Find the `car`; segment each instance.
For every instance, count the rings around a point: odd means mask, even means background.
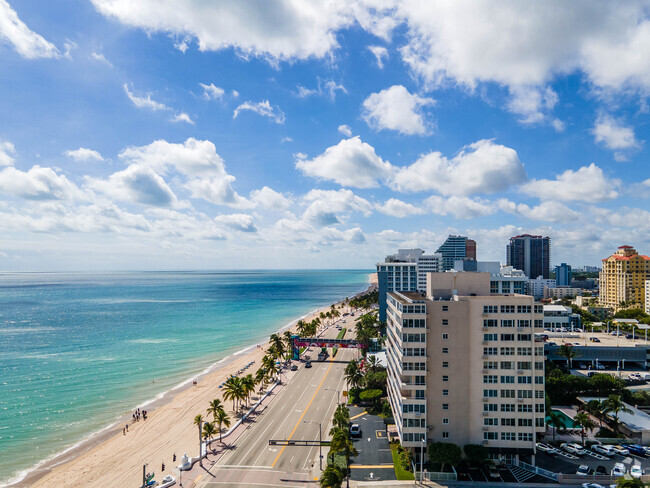
[[[311,361],[308,360],[305,364],[305,368],[311,368],[312,366]]]
[[[630,454],[632,454],[638,456],[645,456],[648,454],[648,450],[643,446],[636,444],[626,444],[622,445],[622,447],[628,450]]]
[[[595,337],[592,337],[591,339],[590,337],[590,341],[595,343],[599,343],[601,342],[599,338]]]
[[[585,465],[580,465],[576,472],[576,475],[581,476],[586,476],[590,474],[590,470],[589,466]]]
[[[606,467],[602,465],[598,465],[594,471],[595,476],[596,475],[608,475],[608,471]]]
[[[596,444],[596,445],[591,446],[591,450],[597,453],[602,454],[608,456],[612,456],[616,454],[613,450],[609,445]]]
[[[631,380],[635,380],[637,381],[642,380],[641,375],[638,373],[633,373],[629,375],[629,379]]]
[[[618,454],[622,456],[628,456],[630,452],[629,451],[629,450],[622,446],[618,445],[612,445],[611,447],[615,454]]]
[[[352,424],[350,427],[350,436],[353,437],[362,437],[362,432],[361,428],[359,424]]]
[[[294,364],[293,364],[290,369],[292,370],[290,371],[296,371],[298,370],[298,366]]]
[[[558,452],[559,451],[555,448],[547,444],[541,443],[537,443],[536,446],[537,449],[548,454],[554,454]]]
[[[641,466],[636,464],[630,468],[630,475],[634,478],[640,478],[643,474],[643,470]]]
[[[494,465],[490,465],[488,468],[488,473],[490,478],[497,479],[499,479],[501,476],[498,470]]]
[[[605,488],[604,486],[596,483],[583,483],[582,486],[582,488]]]
[[[622,463],[616,463],[611,471],[611,476],[620,477],[625,475],[626,473],[626,469],[624,464]]]
[[[597,370],[605,370],[605,366],[603,364],[599,363],[597,364],[595,365],[597,366],[595,366]]]
[[[579,456],[585,454],[586,452],[580,445],[572,443],[562,443],[560,447],[565,451],[571,454],[577,455]]]

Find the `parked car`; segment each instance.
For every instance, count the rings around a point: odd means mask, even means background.
[[[641,375],[638,373],[633,373],[629,375],[629,379],[632,380],[642,380]]]
[[[595,343],[599,343],[601,342],[599,338],[595,337],[591,337],[590,340],[590,341]]]
[[[616,454],[611,447],[612,446],[600,444],[596,444],[596,445],[591,446],[591,450],[597,453],[602,454],[608,456],[612,456]]]
[[[359,425],[360,424],[352,424],[350,428],[350,436],[353,437],[361,437],[362,435],[362,431]]]
[[[488,468],[488,473],[490,478],[495,479],[499,479],[501,476],[498,470],[494,465],[490,465]]]
[[[572,454],[580,456],[586,453],[586,451],[582,449],[580,445],[572,443],[562,443],[560,447],[565,451]]]
[[[311,368],[312,366],[311,361],[308,360],[305,364],[305,368]]]
[[[648,450],[643,446],[642,446],[635,444],[624,444],[622,447],[628,450],[630,454],[632,454],[638,456],[645,456],[648,454]]]
[[[612,445],[611,447],[615,453],[616,454],[618,454],[622,456],[628,456],[630,452],[629,451],[629,450],[622,446],[618,445]]]
[[[576,472],[576,475],[582,476],[586,476],[590,474],[590,470],[589,466],[585,465],[580,465]]]
[[[298,367],[297,365],[293,364],[290,369],[292,370],[290,371],[297,371]]]
[[[596,483],[583,483],[582,486],[582,488],[605,488],[604,486]]]
[[[634,464],[630,469],[630,475],[634,478],[639,478],[644,474],[643,471],[642,467],[640,465]]]
[[[605,366],[603,364],[599,363],[597,364],[596,364],[595,368],[598,370],[605,370]]]
[[[600,466],[597,466],[594,472],[595,475],[608,475],[608,471],[606,467],[602,465],[598,465]]]
[[[616,477],[620,477],[625,475],[626,473],[626,469],[624,464],[622,463],[616,463],[611,471],[611,475]]]
[[[627,339],[634,339],[634,338],[633,334],[628,334],[624,337]]]
[[[558,450],[552,446],[542,443],[537,443],[536,446],[537,449],[548,454],[554,454],[558,452]]]

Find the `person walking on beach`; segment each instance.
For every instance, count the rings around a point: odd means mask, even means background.
[[[128,431],[128,422],[125,427],[126,431],[127,433]]]

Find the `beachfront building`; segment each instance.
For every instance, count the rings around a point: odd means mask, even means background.
[[[535,333],[543,330],[543,308],[530,296],[515,294],[492,294],[490,290],[492,275],[486,272],[449,272],[428,274],[426,294],[407,292],[388,292],[387,350],[388,368],[388,396],[401,443],[404,447],[413,449],[416,456],[423,438],[427,443],[438,441],[451,442],[461,446],[468,444],[485,444],[493,458],[509,459],[520,457],[530,460],[534,456],[536,435],[544,431],[544,345],[535,342]]]
[[[453,271],[477,272],[485,272],[490,273],[491,277],[490,286],[490,294],[510,293],[527,294],[527,289],[528,279],[521,270],[514,269],[512,266],[503,266],[497,261],[484,261],[466,260],[456,260],[454,266]]]
[[[609,257],[602,260],[602,270],[600,274],[600,291],[599,300],[601,305],[617,310],[628,307],[646,308],[646,282],[650,277],[650,257],[638,253],[633,247],[625,245],[619,247],[617,251]]]
[[[511,238],[506,248],[506,264],[512,266],[516,269],[522,270],[527,277],[532,279],[539,276],[548,279],[550,275],[550,238],[539,235],[522,234]]]
[[[426,273],[442,271],[442,256],[438,253],[427,255],[423,249],[415,248],[413,249],[399,249],[397,253],[386,256],[385,261],[377,264],[378,287],[379,297],[379,320],[383,322],[386,320],[386,301],[387,293],[394,291],[419,291],[424,292],[426,287]]]
[[[447,271],[452,269],[456,260],[464,260],[462,259],[476,260],[476,242],[468,237],[464,236],[449,235],[445,242],[440,246],[436,252],[442,255],[442,271]]]

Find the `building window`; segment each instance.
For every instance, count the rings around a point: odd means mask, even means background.
[[[449,367],[449,363],[447,361],[443,361],[442,363],[442,367],[444,368],[448,368]]]
[[[444,439],[448,439],[449,437],[449,432],[442,432],[442,438]]]
[[[498,339],[498,334],[484,334],[483,340],[486,341],[497,341]]]
[[[444,340],[448,340],[449,338],[449,334],[447,333],[442,333],[442,339]]]
[[[518,377],[518,384],[532,384],[532,377],[530,376],[522,376]]]
[[[444,354],[448,354],[449,350],[447,347],[443,347],[442,349],[442,353]]]
[[[501,412],[514,412],[515,410],[515,405],[513,404],[501,404],[500,407]]]
[[[486,398],[496,398],[498,395],[498,390],[488,389],[484,389],[483,397]]]
[[[484,418],[484,426],[498,426],[498,419],[494,418]]]
[[[498,433],[496,432],[483,432],[484,440],[497,440],[498,438]]]
[[[523,399],[528,399],[532,398],[532,391],[530,390],[518,390],[518,398]]]
[[[449,390],[445,389],[443,389],[442,392],[442,396],[448,396],[449,394]]]
[[[518,436],[519,441],[527,441],[529,442],[533,440],[533,437],[532,433],[519,433]]]
[[[442,424],[446,425],[449,424],[449,419],[447,418],[443,418],[442,420]]]
[[[542,385],[540,384],[544,384],[544,377],[542,376],[535,376],[535,384]]]
[[[498,376],[496,375],[484,375],[483,378],[483,383],[486,384],[494,384],[498,383]]]
[[[524,404],[526,405],[518,405],[518,412],[521,413],[532,413],[532,405],[528,405]]]
[[[515,305],[501,305],[500,308],[500,312],[503,313],[515,313],[515,309],[516,309]]]
[[[498,325],[498,320],[492,319],[487,319],[482,322],[484,322],[483,326],[486,327],[497,327]]]
[[[510,390],[501,390],[501,398],[515,398],[515,390]]]
[[[448,307],[447,305],[443,305],[442,307],[442,311],[444,312],[448,311]]]
[[[501,426],[510,426],[514,427],[515,425],[515,419],[513,418],[502,418],[501,421]]]
[[[498,313],[498,306],[494,305],[484,305],[483,308],[483,313]]]
[[[508,369],[513,369],[513,365],[514,363],[510,361],[502,361],[501,364],[501,369],[505,369],[510,370]]]
[[[446,404],[442,404],[442,410],[449,410],[449,404],[448,404],[444,403]]]
[[[521,427],[532,427],[532,419],[528,418],[520,419],[522,418],[518,419],[518,426]]]
[[[497,412],[498,410],[498,405],[496,404],[485,404],[483,405],[484,409],[484,412]]]
[[[447,375],[443,375],[442,377],[442,381],[444,382],[448,382],[449,381],[449,377]]]
[[[418,399],[424,399],[425,397],[425,390],[415,390],[415,398]]]
[[[515,335],[513,334],[501,334],[501,341],[514,341],[515,339]]]
[[[502,432],[501,435],[501,440],[504,441],[514,441],[516,440],[516,436],[514,432]]]
[[[448,324],[448,319],[442,319],[442,324],[443,326],[447,326]]]
[[[501,383],[504,384],[514,384],[515,382],[515,377],[513,376],[501,376]]]
[[[505,320],[501,320],[501,326],[504,327],[514,327],[514,320],[510,319],[503,319]]]

